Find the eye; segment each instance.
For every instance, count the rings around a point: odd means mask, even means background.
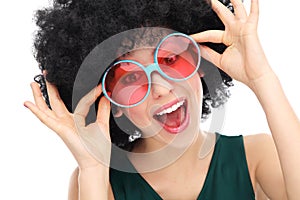
[[[163,60],[164,64],[169,65],[171,65],[175,63],[178,59],[178,55],[173,54],[171,55],[170,55],[164,58]]]
[[[143,73],[141,72],[135,71],[137,72],[132,72],[125,75],[122,79],[122,83],[125,85],[127,85],[135,83],[141,78]]]

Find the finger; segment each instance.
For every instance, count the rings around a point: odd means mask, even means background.
[[[97,118],[96,120],[98,123],[105,124],[109,125],[110,111],[110,102],[107,98],[103,97],[100,100],[98,105]]]
[[[74,112],[74,114],[76,118],[76,123],[80,123],[78,124],[83,125],[85,124],[85,119],[90,109],[90,106],[94,103],[101,93],[102,92],[101,85],[101,84],[92,90],[81,99],[78,104]]]
[[[219,43],[223,43],[223,37],[224,31],[220,30],[210,30],[202,32],[196,34],[190,35],[196,42],[201,43],[206,42]]]
[[[41,90],[38,84],[39,83],[33,82],[30,84],[32,91],[35,103],[38,108],[42,110],[48,114],[52,113],[52,112],[47,105],[44,98],[43,97]]]
[[[251,0],[251,5],[249,17],[249,21],[256,24],[258,23],[259,13],[259,4],[258,0]]]
[[[49,97],[49,99],[51,106],[52,110],[59,116],[63,116],[69,113],[64,103],[60,97],[59,93],[55,85],[52,84],[47,81],[46,80],[46,85]]]
[[[53,118],[51,117],[41,110],[34,104],[32,102],[26,101],[25,103],[24,101],[24,106],[30,110],[41,122],[51,129],[58,133],[59,132],[58,130],[57,121]]]
[[[207,60],[212,63],[219,68],[223,70],[220,65],[221,55],[222,54],[220,54],[208,47],[203,45],[200,45],[201,55],[201,56]]]
[[[247,18],[247,13],[242,1],[240,0],[231,0],[232,6],[233,4],[234,12],[235,16],[239,19],[246,20]]]
[[[225,6],[220,2],[217,0],[212,0],[212,8],[216,13],[224,24],[226,26],[227,24],[228,26],[230,22],[234,20],[234,16],[232,12]]]

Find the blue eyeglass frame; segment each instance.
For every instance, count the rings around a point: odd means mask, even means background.
[[[148,96],[150,92],[151,88],[151,76],[152,72],[156,71],[165,78],[176,82],[183,81],[184,81],[190,78],[198,71],[201,61],[201,54],[200,49],[196,41],[191,37],[185,34],[181,33],[171,33],[163,38],[156,47],[154,55],[154,63],[151,64],[147,66],[145,66],[138,62],[131,60],[121,60],[116,62],[106,70],[103,76],[102,83],[102,91],[108,100],[117,106],[125,108],[130,108],[138,105],[144,102],[145,100]],[[148,81],[148,88],[147,92],[143,98],[138,102],[134,104],[130,105],[123,105],[116,102],[111,98],[109,96],[105,88],[105,80],[107,75],[111,68],[120,63],[132,63],[136,65],[142,69],[145,73],[147,77]],[[162,71],[158,63],[157,54],[158,56],[158,51],[162,43],[170,37],[172,37],[173,36],[180,36],[188,38],[194,45],[196,47],[197,51],[198,58],[198,62],[194,71],[194,72],[187,77],[180,79],[178,79],[170,77]]]

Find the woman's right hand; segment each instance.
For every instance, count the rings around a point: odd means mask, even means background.
[[[43,98],[38,84],[34,82],[31,85],[35,103],[27,101],[24,104],[40,121],[59,135],[74,156],[78,164],[80,169],[85,169],[102,165],[109,166],[110,155],[111,151],[111,146],[109,130],[110,102],[105,98],[103,96],[99,102],[96,121],[86,126],[85,119],[89,111],[90,107],[102,93],[101,85],[97,86],[81,99],[76,108],[74,114],[70,113],[67,109],[59,95],[57,88],[53,85],[47,82],[47,89],[52,109],[49,109]],[[102,141],[97,141],[97,159],[89,152],[79,135],[81,134],[84,136],[93,137],[96,135],[105,139]],[[101,158],[102,163],[99,160],[99,154]]]

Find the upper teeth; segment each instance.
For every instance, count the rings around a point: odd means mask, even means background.
[[[163,115],[169,113],[170,113],[176,110],[184,104],[184,100],[183,100],[179,102],[164,110],[156,114],[157,115]]]

